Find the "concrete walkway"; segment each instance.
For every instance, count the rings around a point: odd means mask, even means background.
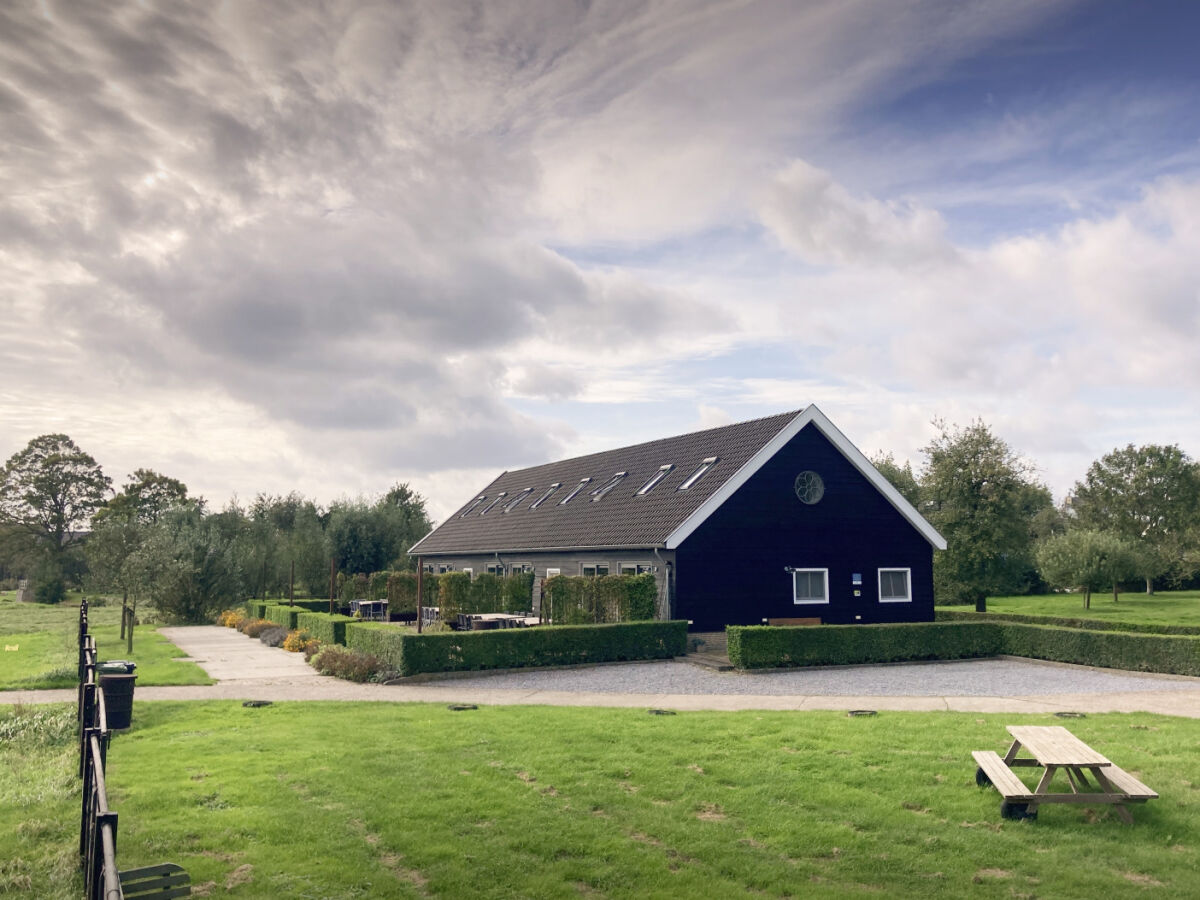
[[[205,626],[161,629],[164,635],[220,682],[209,686],[137,687],[137,702],[161,700],[301,700],[464,703],[484,705],[540,705],[663,708],[682,710],[840,710],[859,709],[927,711],[950,710],[986,713],[1141,712],[1200,718],[1200,679],[1130,673],[1076,666],[1062,667],[1078,673],[1082,682],[1116,676],[1139,689],[1108,692],[1089,691],[961,696],[921,694],[915,685],[943,666],[968,666],[972,663],[937,663],[889,667],[847,667],[844,671],[886,672],[888,679],[914,678],[912,694],[746,693],[747,685],[789,673],[730,674],[705,673],[706,677],[735,680],[736,693],[679,693],[575,689],[558,690],[541,687],[503,688],[504,676],[479,674],[395,685],[356,684],[316,674],[299,655],[266,646],[231,629]],[[599,682],[634,666],[659,666],[664,675],[685,663],[666,662],[601,666],[590,669],[571,668],[571,681],[583,688],[589,670]],[[0,694],[0,703],[70,702],[76,698],[73,690],[7,691]],[[543,681],[553,681],[553,672],[542,671]],[[717,692],[721,681],[711,682]]]

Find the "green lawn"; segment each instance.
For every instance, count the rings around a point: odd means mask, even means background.
[[[109,752],[109,799],[120,817],[119,864],[124,867],[174,860],[214,894],[254,897],[611,897],[1056,897],[1200,897],[1200,849],[1191,836],[1200,817],[1200,721],[1141,715],[1097,715],[1069,723],[1075,733],[1159,791],[1162,799],[1134,808],[1135,825],[1125,827],[1106,807],[1045,807],[1036,822],[1003,821],[996,792],[975,787],[971,749],[1005,749],[1005,724],[1059,722],[1051,716],[890,713],[851,719],[843,713],[688,713],[655,717],[642,710],[497,707],[455,713],[442,705],[291,703],[250,710],[234,702],[178,703],[136,703],[133,731],[116,737]],[[0,713],[0,796],[0,881],[0,895],[15,886],[40,897],[71,897],[71,859],[78,818],[69,710],[60,714],[60,734],[39,744],[36,733],[54,731],[53,721],[35,728],[26,709],[17,728]]]
[[[74,687],[77,683],[77,646],[78,606],[69,604],[49,605],[15,602],[15,594],[6,591],[0,598],[0,690]],[[116,605],[92,607],[89,613],[91,633],[95,636],[100,659],[130,659],[137,662],[138,685],[212,684],[212,680],[194,663],[181,661],[182,652],[158,633],[153,626],[139,626],[135,629],[133,653],[127,653],[125,642],[119,638],[120,606]]]
[[[1119,601],[1114,602],[1111,593],[1093,593],[1090,610],[1083,607],[1083,595],[1078,593],[987,598],[987,610],[991,612],[1078,618],[1134,623],[1200,626],[1200,591],[1176,591],[1172,592],[1156,592],[1153,596],[1142,593],[1121,593]],[[974,609],[967,606],[944,607],[950,610]]]

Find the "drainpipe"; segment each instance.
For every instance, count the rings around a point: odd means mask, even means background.
[[[663,559],[659,552],[659,548],[654,547],[653,550],[655,556],[663,570],[664,576],[663,588],[666,599],[666,620],[672,619],[673,608],[671,589],[671,564]]]

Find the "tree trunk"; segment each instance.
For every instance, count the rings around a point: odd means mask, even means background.
[[[1112,586],[1112,590],[1114,603],[1118,602],[1119,598],[1119,584],[1115,581]]]
[[[1090,588],[1085,588],[1084,608],[1090,610]]]
[[[1150,576],[1146,576],[1145,580],[1146,584],[1146,595],[1154,595],[1153,578]]]
[[[125,610],[128,604],[128,592],[124,591],[122,599],[122,611],[121,622],[120,639],[124,639],[125,635],[126,625]]]

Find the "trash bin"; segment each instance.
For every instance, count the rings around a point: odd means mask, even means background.
[[[110,729],[128,729],[131,725],[132,709],[136,664],[127,660],[102,661],[98,666],[98,681],[104,695],[107,724]]]

